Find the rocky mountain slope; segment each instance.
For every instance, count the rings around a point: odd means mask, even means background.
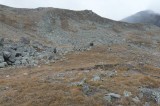
[[[73,105],[80,106],[82,105],[87,106],[134,106],[156,106],[160,104],[160,59],[160,28],[154,25],[144,24],[133,24],[113,21],[99,16],[95,13],[89,10],[80,11],[76,11],[53,8],[19,9],[0,5],[0,104],[3,106],[36,106],[34,105],[43,106],[60,106],[65,105],[69,106]]]
[[[122,19],[122,21],[132,23],[146,23],[159,26],[160,28],[160,14],[154,12],[150,10],[145,10],[147,11],[142,11],[135,14],[124,19]]]
[[[130,33],[135,32],[141,30],[141,34],[146,34],[147,31],[156,31],[160,30],[154,26],[146,26],[137,24],[133,24],[135,25],[119,22],[115,22],[111,20],[107,19],[101,17],[89,10],[79,11],[65,10],[53,8],[48,8],[26,9],[19,9],[8,7],[1,5],[0,8],[0,36],[4,39],[4,43],[11,40],[13,44],[19,42],[22,37],[26,37],[24,39],[28,40],[31,48],[35,52],[28,56],[29,55],[24,56],[25,60],[19,58],[16,63],[16,51],[11,50],[13,53],[12,59],[8,59],[11,64],[12,63],[18,65],[24,63],[21,61],[25,61],[29,58],[33,58],[40,59],[37,57],[44,58],[42,57],[50,58],[54,58],[53,53],[62,54],[66,53],[70,51],[79,50],[85,50],[91,46],[91,45],[116,44],[126,43],[127,42],[125,38],[126,33]],[[8,47],[6,49],[12,49],[12,47]],[[50,48],[46,52],[46,47]],[[2,63],[3,68],[6,63]],[[17,50],[18,54],[21,51]],[[26,50],[21,50],[22,53]],[[13,47],[13,48],[19,49],[17,47]],[[26,62],[29,63],[31,62]]]

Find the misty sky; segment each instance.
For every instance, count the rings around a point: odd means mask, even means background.
[[[91,10],[104,17],[109,18],[115,20],[119,20],[135,13],[144,10],[149,9],[153,10],[157,12],[160,12],[160,0],[0,0],[0,4],[20,8],[29,8],[46,7],[51,7],[68,9],[77,10],[82,10],[87,9]]]

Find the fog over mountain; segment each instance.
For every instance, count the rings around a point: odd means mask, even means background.
[[[158,0],[151,0],[151,2],[148,7],[147,9],[150,10],[152,10],[157,13],[160,13],[160,1]]]
[[[149,10],[145,10],[147,11],[142,11],[128,17],[123,19],[122,21],[132,23],[144,23],[151,24],[155,25],[160,26],[160,14],[158,13],[154,13],[156,12]]]

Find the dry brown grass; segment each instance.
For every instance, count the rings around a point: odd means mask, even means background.
[[[28,68],[10,69],[0,70],[1,75],[0,78],[0,102],[1,106],[18,106],[16,105],[25,106],[62,106],[66,105],[81,106],[103,106],[101,105],[114,106],[120,104],[126,106],[131,106],[133,105],[140,106],[144,104],[145,100],[146,99],[142,100],[142,103],[136,104],[131,100],[131,97],[127,98],[123,97],[119,100],[112,103],[109,103],[102,98],[106,93],[113,92],[123,95],[124,89],[133,93],[132,97],[138,96],[138,92],[139,87],[145,86],[154,87],[160,87],[160,79],[157,79],[151,76],[147,76],[144,74],[137,71],[135,72],[129,71],[132,70],[126,64],[131,61],[133,61],[132,58],[133,54],[127,54],[128,47],[124,45],[114,45],[109,47],[108,46],[102,47],[96,47],[89,51],[73,53],[66,55],[66,60],[58,61],[55,63],[47,65],[41,65],[40,67]],[[85,95],[82,91],[82,86],[68,86],[72,82],[76,82],[81,80],[86,77],[86,83],[90,85],[90,89],[95,91],[93,95],[89,96]],[[112,77],[102,77],[102,80],[98,81],[92,81],[93,75],[97,75],[103,74],[108,71],[112,71],[113,70],[117,70],[117,76]],[[134,66],[134,67],[150,74],[157,73],[159,72],[159,68],[155,68],[155,67],[151,65],[147,65],[143,67],[138,66]],[[62,73],[71,72],[62,78],[58,77],[53,77],[60,72]],[[97,65],[104,65],[104,68],[94,69]],[[87,69],[91,70],[88,73],[83,71],[87,70]],[[128,76],[124,76],[126,72],[129,73]],[[150,105],[156,105],[154,102]],[[106,68],[111,65],[113,67]],[[24,73],[28,73],[28,75],[24,75]],[[108,50],[110,47],[112,51]],[[5,76],[10,75],[9,78]]]
[[[150,47],[152,45],[152,41],[150,37],[151,36],[144,36],[141,34],[137,34],[137,35],[130,33],[129,33],[127,37],[126,37],[128,42],[132,43],[136,45],[142,46],[146,46]],[[144,39],[144,37],[145,37],[145,38]]]

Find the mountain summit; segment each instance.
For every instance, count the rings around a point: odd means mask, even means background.
[[[160,14],[156,13],[155,12],[150,10],[145,10],[147,11],[142,11],[130,16],[121,20],[124,22],[135,23],[144,23],[156,25],[160,27]]]

